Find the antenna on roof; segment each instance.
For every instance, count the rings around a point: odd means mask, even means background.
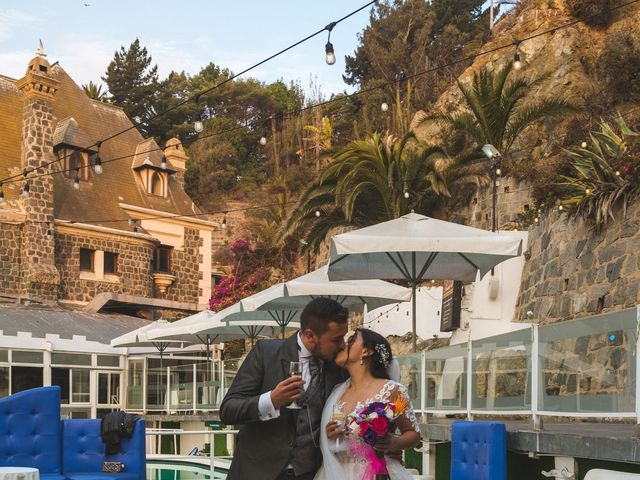
[[[39,44],[36,51],[36,55],[39,56],[45,57],[47,56],[44,52],[44,48],[41,38],[39,41]]]

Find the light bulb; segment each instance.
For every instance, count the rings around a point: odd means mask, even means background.
[[[581,146],[581,148],[585,149],[585,147],[586,149],[588,145],[586,141],[582,141]]]
[[[197,133],[201,133],[203,130],[204,129],[203,122],[199,120],[198,120],[194,122],[194,131]]]
[[[50,240],[52,238],[52,234],[50,229],[48,229],[46,235],[47,240]]]
[[[498,168],[496,170],[496,175],[500,176],[501,174],[501,170],[502,169]]]
[[[28,182],[25,182],[23,186],[23,188],[20,194],[21,198],[27,198],[29,197],[29,193],[30,187]]]
[[[519,70],[522,68],[522,64],[521,59],[519,52],[516,51],[515,55],[514,56],[514,61],[513,66],[515,70]]]
[[[537,216],[535,219],[534,217],[534,222],[537,223],[539,222],[539,218]]]
[[[616,170],[615,173],[616,176],[620,176],[621,174],[619,170]]]
[[[585,192],[588,196],[591,192],[591,189],[589,188],[588,187],[585,191]]]
[[[564,209],[563,205],[560,205],[559,208],[560,211],[563,211]]]
[[[167,160],[165,156],[163,156],[161,160],[161,167],[164,171],[167,167]]]
[[[1,186],[0,188],[0,205],[4,203],[4,191],[3,193]]]
[[[261,144],[259,145],[265,146],[267,144],[267,140],[265,136],[261,137],[259,143]]]
[[[409,192],[407,191],[405,191],[404,194],[404,198],[408,199],[410,196]]]
[[[385,102],[384,101],[381,105],[381,109],[383,112],[387,112],[389,108],[388,104]]]
[[[318,210],[315,211],[315,216],[318,217],[322,216],[321,215],[321,212]]]
[[[79,178],[75,178],[77,179],[74,179],[74,183],[73,185],[74,189],[79,190],[80,186],[80,182]]]
[[[325,47],[326,57],[326,63],[329,65],[334,65],[336,61],[333,45],[329,42],[328,41]]]
[[[100,174],[103,172],[102,162],[99,156],[100,155],[97,155],[94,162],[94,172],[99,175]]]

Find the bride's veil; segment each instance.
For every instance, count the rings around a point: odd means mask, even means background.
[[[334,406],[341,397],[350,384],[350,379],[335,388],[327,400],[323,409],[320,432],[320,446],[323,457],[323,463],[324,477],[316,476],[316,479],[325,480],[344,480],[344,473],[342,467],[336,458],[331,448],[332,441],[328,439],[324,426],[330,421],[333,415]]]

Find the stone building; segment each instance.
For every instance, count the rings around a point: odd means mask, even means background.
[[[184,173],[187,156],[178,139],[171,139],[162,148],[152,139],[145,139],[121,108],[90,99],[57,62],[51,65],[40,51],[29,63],[24,77],[17,80],[0,75],[0,225],[0,297],[19,303],[57,304],[91,312],[114,312],[149,318],[160,315],[170,319],[206,308],[211,289],[211,251],[218,224],[208,221],[184,191]]]

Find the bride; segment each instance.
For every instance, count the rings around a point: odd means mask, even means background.
[[[384,452],[390,480],[409,480],[413,478],[398,461],[388,456],[389,452],[399,451],[413,447],[420,442],[419,425],[410,404],[410,399],[404,386],[390,378],[388,371],[398,370],[397,361],[393,360],[391,349],[386,339],[374,331],[366,329],[359,329],[348,339],[346,348],[339,353],[335,361],[340,366],[348,370],[350,379],[336,387],[328,399],[323,410],[321,425],[327,426],[321,432],[320,444],[323,456],[323,465],[313,480],[362,480],[368,467],[367,460],[353,451],[354,443],[363,441],[354,434],[348,434],[344,422],[332,420],[355,412],[357,406],[365,406],[372,402],[394,402],[400,398],[408,403],[407,410],[394,421],[396,428],[395,435],[390,435],[374,447],[380,452]]]

